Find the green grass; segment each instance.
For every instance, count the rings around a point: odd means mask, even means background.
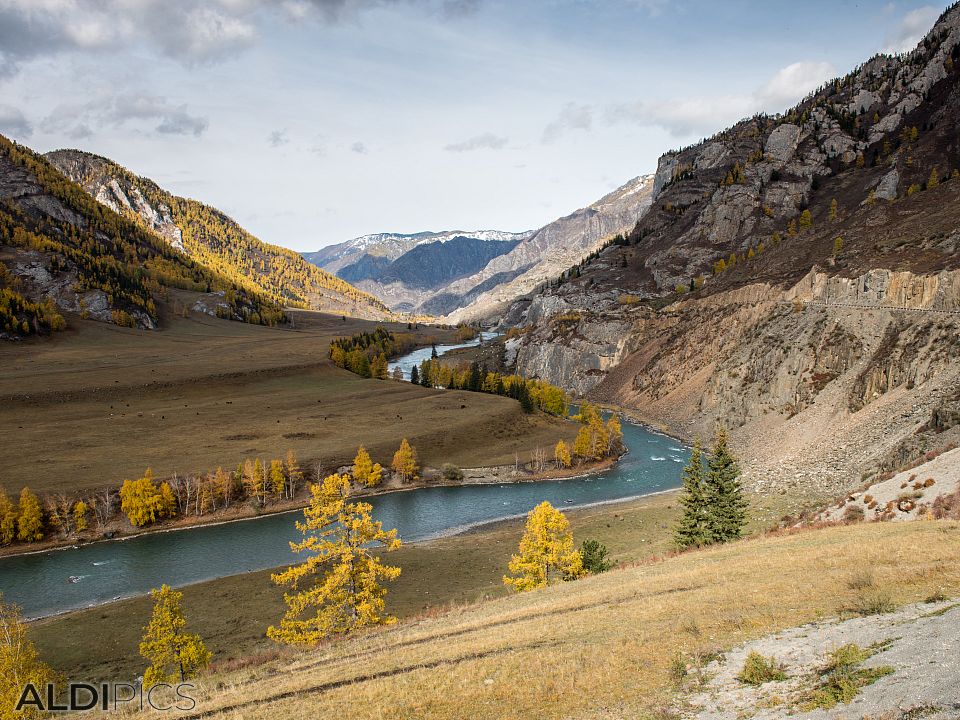
[[[839,704],[848,704],[858,695],[861,689],[894,672],[893,667],[885,666],[862,668],[862,663],[884,648],[880,646],[863,649],[855,644],[848,644],[838,648],[831,653],[827,662],[820,672],[820,683],[802,704],[803,710],[830,709]]]
[[[786,680],[787,676],[781,664],[772,658],[768,658],[755,651],[751,651],[746,660],[738,678],[741,682],[751,685],[759,685],[769,682]]]

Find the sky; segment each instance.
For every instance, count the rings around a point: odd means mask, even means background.
[[[460,229],[529,230],[583,207],[638,175],[654,172],[660,154],[695,142],[755,112],[780,113],[823,82],[854,68],[875,53],[912,50],[947,5],[943,3],[897,2],[694,0],[21,0],[0,0],[0,132],[41,152],[71,146],[108,157],[171,191],[219,207],[264,241],[306,251],[368,233]]]

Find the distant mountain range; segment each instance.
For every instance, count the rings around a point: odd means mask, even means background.
[[[408,234],[384,233],[362,236],[303,256],[311,262],[383,300],[392,310],[439,316],[451,321],[472,320],[491,316],[517,298],[554,279],[562,272],[596,250],[611,236],[632,229],[649,206],[654,176],[643,176],[632,180],[595,203],[534,231],[517,233],[488,230],[431,232]]]

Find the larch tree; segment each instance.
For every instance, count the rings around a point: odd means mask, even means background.
[[[80,532],[85,531],[88,527],[88,519],[89,507],[82,499],[81,501],[76,502],[72,509],[75,531]]]
[[[710,519],[707,504],[702,452],[700,441],[696,439],[690,459],[683,471],[682,487],[679,502],[684,511],[673,530],[675,544],[682,549],[705,546],[712,542]]]
[[[43,516],[41,506],[37,497],[30,491],[28,487],[24,487],[21,492],[19,501],[17,523],[18,530],[17,537],[20,541],[29,542],[43,540]]]
[[[295,524],[304,537],[299,543],[290,542],[292,552],[309,554],[306,561],[271,576],[274,583],[293,588],[284,594],[287,610],[279,625],[268,627],[267,635],[276,641],[296,645],[311,646],[327,636],[346,633],[364,626],[393,623],[396,619],[384,613],[386,589],[381,585],[381,580],[395,580],[400,574],[401,568],[385,565],[375,551],[374,545],[383,546],[388,552],[398,549],[401,543],[395,530],[384,531],[381,523],[371,518],[372,505],[361,502],[349,502],[351,478],[348,474],[326,476],[322,483],[311,484],[311,503],[304,511],[304,521]]]
[[[135,480],[125,480],[120,490],[121,509],[127,516],[132,526],[138,527],[155,522],[160,519],[174,513],[176,508],[176,500],[168,483],[162,483],[159,488],[154,481],[152,470],[148,468],[143,477]]]
[[[557,443],[554,449],[554,453],[556,464],[558,469],[569,468],[572,463],[571,453],[569,445],[562,439],[557,442]]]
[[[420,469],[416,450],[411,446],[406,438],[403,438],[402,442],[393,457],[391,467],[395,472],[399,474],[403,482],[408,482],[416,480]]]
[[[283,498],[287,484],[287,479],[284,473],[284,468],[283,461],[279,459],[275,459],[271,461],[269,475],[270,485],[271,489],[277,498]]]
[[[4,489],[0,487],[0,545],[8,545],[16,540],[17,532],[17,512],[16,507],[9,497]]]
[[[578,457],[584,459],[588,459],[592,456],[593,448],[593,441],[592,434],[589,427],[585,425],[579,429],[573,445],[573,453]]]
[[[28,626],[23,620],[19,607],[4,601],[0,592],[0,718],[21,719],[47,717],[35,707],[27,706],[19,712],[13,712],[27,684],[33,684],[43,698],[45,684],[57,681],[56,673],[41,660],[39,654],[28,636]]]
[[[207,667],[212,657],[199,635],[185,632],[186,622],[181,605],[183,594],[165,584],[150,593],[155,603],[149,624],[144,628],[144,634],[139,646],[139,653],[151,664],[144,673],[143,686],[149,688],[159,683],[168,682],[172,683],[183,682],[195,676]]]
[[[354,481],[362,485],[369,487],[373,487],[379,485],[382,479],[382,466],[378,463],[373,463],[369,454],[361,444],[354,459],[352,473]]]
[[[511,575],[503,576],[504,583],[521,592],[539,588],[560,580],[570,580],[582,577],[585,573],[581,554],[574,546],[568,520],[562,512],[556,509],[548,502],[544,501],[528,514],[524,535],[520,542],[518,554],[512,556],[508,568]]]
[[[289,498],[295,497],[297,489],[303,479],[303,472],[299,466],[295,452],[291,448],[286,455],[287,494]]]
[[[746,524],[748,503],[743,495],[739,478],[740,472],[735,460],[729,450],[727,432],[722,428],[718,428],[715,438],[705,480],[705,494],[709,518],[708,524],[712,542],[722,543],[739,538]]]

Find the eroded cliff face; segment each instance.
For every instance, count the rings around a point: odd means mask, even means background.
[[[732,429],[743,455],[748,481],[759,490],[780,490],[797,485],[807,492],[829,495],[860,483],[862,474],[894,465],[905,456],[951,442],[959,432],[960,406],[956,391],[960,384],[960,311],[954,309],[960,272],[943,272],[927,276],[879,271],[852,278],[829,278],[814,270],[798,284],[785,290],[760,283],[701,298],[690,298],[659,309],[643,304],[620,306],[602,313],[577,312],[554,302],[533,302],[539,320],[525,333],[518,355],[518,369],[525,375],[544,378],[594,400],[621,405],[686,437],[709,436],[718,422]]]

